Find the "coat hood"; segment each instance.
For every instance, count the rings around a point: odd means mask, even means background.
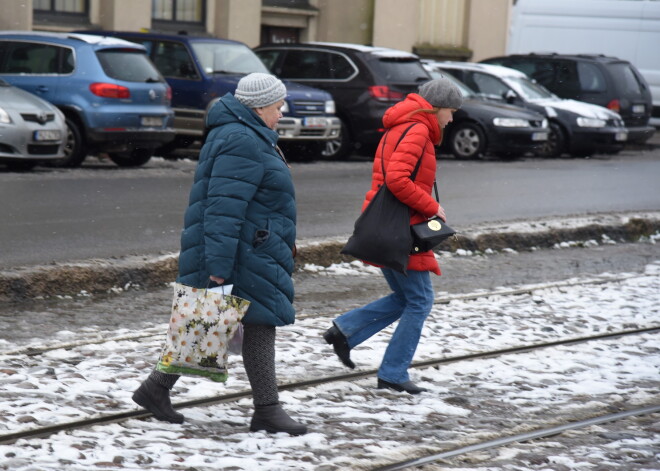
[[[206,126],[212,128],[231,123],[240,122],[250,127],[265,140],[271,144],[276,145],[278,138],[278,133],[268,128],[263,120],[253,111],[238,101],[231,93],[227,93],[211,108],[206,119]]]
[[[429,136],[434,145],[437,145],[441,142],[442,134],[437,118],[434,114],[424,113],[411,113],[421,109],[433,109],[432,105],[419,95],[415,93],[411,93],[402,101],[389,108],[385,113],[383,119],[384,126],[389,129],[400,124],[407,123],[411,124],[416,122],[424,124],[429,130]]]

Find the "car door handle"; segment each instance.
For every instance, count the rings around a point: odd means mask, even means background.
[[[37,86],[36,91],[41,92],[46,92],[50,89],[46,86],[42,85],[41,86]]]

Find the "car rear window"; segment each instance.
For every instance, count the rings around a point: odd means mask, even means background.
[[[123,81],[134,82],[143,82],[164,81],[160,74],[144,53],[136,50],[118,49],[106,49],[95,52],[104,71],[108,77]]]
[[[643,85],[629,64],[625,63],[613,63],[606,66],[611,72],[614,82],[618,84],[621,88],[621,91],[626,97],[631,98],[633,97],[638,98],[643,96],[642,89],[643,89]]]
[[[378,68],[380,73],[378,75],[382,77],[389,82],[398,83],[404,83],[417,84],[430,79],[429,75],[418,60],[382,58],[374,62],[374,67]]]

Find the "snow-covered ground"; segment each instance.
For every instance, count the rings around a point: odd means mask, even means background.
[[[147,419],[94,427],[0,446],[0,469],[21,471],[125,469],[176,470],[361,470],[481,441],[612,412],[616,409],[660,403],[660,354],[658,334],[647,334],[412,370],[411,377],[430,392],[416,396],[375,389],[375,377],[281,392],[281,401],[293,417],[308,424],[310,433],[302,437],[247,432],[251,409],[251,399],[183,410],[187,420],[182,426]],[[612,280],[627,274],[609,274],[610,282],[538,289],[531,294],[491,296],[436,304],[426,323],[415,360],[426,360],[622,330],[660,325],[660,262],[648,266],[644,274],[619,281]],[[43,345],[79,341],[83,338],[145,335],[139,339],[82,345],[31,356],[19,352],[27,346],[13,343],[11,332],[4,332],[0,341],[0,434],[138,408],[129,397],[157,360],[166,328],[165,324],[146,329],[107,331],[57,332]],[[494,453],[473,454],[467,461],[458,459],[428,469],[517,470],[593,470],[597,464],[606,469],[658,469],[660,431],[655,414],[655,425],[639,428],[642,419],[597,428],[541,443],[506,447]],[[279,381],[285,383],[346,372],[320,335],[331,323],[330,317],[303,317],[294,326],[278,329],[277,357]],[[193,378],[180,379],[172,396],[177,402],[249,389],[240,358],[233,355],[229,381],[224,385]],[[360,370],[376,369],[389,338],[389,329],[355,349],[352,356]],[[330,276],[379,276],[368,268],[342,264],[328,269],[310,268]]]

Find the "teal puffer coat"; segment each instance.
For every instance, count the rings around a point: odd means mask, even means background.
[[[181,245],[178,282],[198,288],[207,288],[210,275],[224,278],[228,284],[234,284],[233,294],[252,301],[243,323],[280,326],[294,323],[295,312],[292,304],[294,292],[291,276],[294,265],[292,252],[295,240],[296,209],[294,188],[289,168],[276,148],[277,133],[269,128],[254,112],[237,101],[231,94],[227,94],[211,109],[206,124],[212,128],[201,151],[185,216]]]

